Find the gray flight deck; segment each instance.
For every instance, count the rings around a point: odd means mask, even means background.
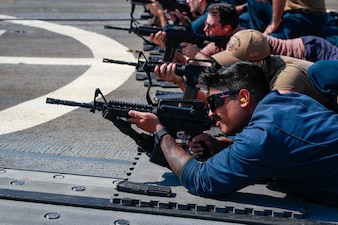
[[[311,203],[297,197],[288,195],[264,183],[247,187],[224,199],[207,199],[191,195],[180,185],[178,180],[170,170],[151,163],[145,154],[139,152],[136,144],[127,136],[121,133],[110,121],[103,119],[100,112],[92,113],[88,109],[46,105],[44,101],[48,97],[87,102],[93,102],[95,88],[100,88],[105,94],[106,99],[140,103],[146,103],[146,88],[143,81],[137,81],[135,69],[127,65],[121,66],[103,63],[102,59],[107,58],[137,62],[138,53],[143,50],[143,39],[126,31],[104,29],[105,24],[129,28],[131,3],[124,0],[99,0],[95,1],[83,0],[70,1],[60,0],[2,0],[0,4],[0,196],[0,224],[128,224],[132,225],[141,224],[295,224],[338,224],[338,209]],[[165,186],[172,188],[172,195],[168,197],[150,196],[117,191],[116,184],[122,180]],[[328,9],[338,10],[338,0],[325,1]],[[134,17],[139,19],[145,12],[141,6],[136,6]],[[164,90],[178,91],[177,87]],[[141,19],[140,24],[149,22]]]

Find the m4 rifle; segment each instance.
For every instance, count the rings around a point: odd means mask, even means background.
[[[130,28],[123,28],[114,26],[106,25],[103,27],[106,29],[112,29],[129,31],[130,34],[132,32],[141,37],[145,40],[142,36],[150,36],[150,34],[155,34],[159,31],[163,31],[166,32],[166,49],[164,54],[163,61],[168,62],[172,62],[174,56],[175,50],[179,47],[179,43],[184,42],[195,44],[201,44],[206,41],[210,42],[214,42],[219,47],[225,48],[228,41],[229,41],[230,37],[220,36],[208,36],[194,33],[191,29],[185,26],[179,26],[167,25],[162,29],[149,27],[139,26],[134,26],[132,22]]]
[[[127,115],[130,110],[134,110],[144,112],[149,112],[157,115],[162,124],[168,129],[173,137],[178,140],[183,140],[182,135],[187,135],[193,137],[211,128],[212,122],[208,115],[208,110],[206,105],[202,101],[196,100],[171,100],[161,101],[156,105],[150,105],[117,101],[107,101],[100,90],[101,89],[96,89],[93,103],[86,103],[50,98],[46,98],[46,103],[72,106],[76,106],[84,108],[89,108],[91,112],[102,111],[103,117],[113,122],[116,127],[123,133],[131,137],[142,150],[150,157],[150,161],[159,165],[170,168],[165,159],[160,146],[156,146],[153,135],[143,133],[139,133],[132,128],[130,123],[124,119],[130,116]],[[100,95],[104,101],[102,102],[96,100]],[[182,105],[189,105],[189,107],[185,107]]]
[[[188,63],[185,65],[180,64],[176,64],[176,68],[175,73],[179,76],[185,77],[186,81],[186,87],[184,92],[183,99],[196,99],[198,89],[195,87],[198,83],[198,78],[201,73],[215,70],[221,67],[214,61],[210,60],[202,60],[209,62],[211,66],[204,66]],[[124,61],[105,58],[103,60],[104,63],[111,63],[127,65],[131,66],[135,66],[137,72],[144,72],[147,74],[149,81],[149,85],[147,93],[147,100],[150,105],[151,101],[149,95],[149,89],[152,84],[151,80],[150,73],[153,72],[155,67],[168,62],[152,61],[148,61],[145,56],[141,51],[138,57],[138,62],[128,62]],[[191,59],[187,62],[193,61],[195,59]]]

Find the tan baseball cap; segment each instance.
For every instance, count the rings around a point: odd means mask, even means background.
[[[241,61],[255,61],[263,59],[270,55],[270,46],[268,42],[266,37],[260,32],[256,30],[250,29],[246,29],[237,32],[231,37],[227,45],[226,50],[218,53],[211,56],[217,63],[224,67],[229,66],[234,63]]]

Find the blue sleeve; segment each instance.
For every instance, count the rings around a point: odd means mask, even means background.
[[[244,187],[258,182],[268,178],[271,174],[272,170],[266,170],[267,166],[271,168],[273,167],[273,162],[270,150],[265,151],[263,146],[271,146],[269,142],[268,133],[263,129],[246,129],[246,131],[238,135],[235,140],[234,144],[223,150],[206,161],[201,163],[194,159],[191,159],[186,165],[181,175],[181,183],[193,194],[200,196],[205,196],[209,197],[218,196],[223,196],[231,193]]]
[[[205,25],[205,21],[207,17],[207,14],[206,13],[204,14],[193,21],[191,23],[191,27],[193,32],[197,34],[200,34],[205,35],[204,31],[203,30]]]
[[[295,93],[281,95],[277,92],[272,92],[258,104],[250,122],[246,128],[234,138],[234,143],[206,161],[201,163],[194,159],[189,160],[181,174],[181,183],[193,194],[208,197],[224,196],[249,185],[257,183],[270,178],[278,178],[278,180],[299,185],[292,185],[292,190],[296,187],[303,192],[305,186],[310,185],[314,186],[314,180],[325,188],[333,184],[332,189],[337,189],[338,181],[338,173],[336,169],[336,164],[338,157],[337,145],[338,141],[338,116],[331,111],[327,110],[319,103],[308,96]],[[313,194],[308,190],[309,195]]]

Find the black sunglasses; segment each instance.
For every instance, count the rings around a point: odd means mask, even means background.
[[[224,104],[224,98],[221,97],[229,95],[239,94],[240,90],[232,90],[234,91],[230,91],[216,94],[208,96],[207,99],[209,107],[209,108],[211,111],[215,111],[217,107],[218,107]],[[255,91],[252,89],[250,89],[249,92],[252,93]]]

